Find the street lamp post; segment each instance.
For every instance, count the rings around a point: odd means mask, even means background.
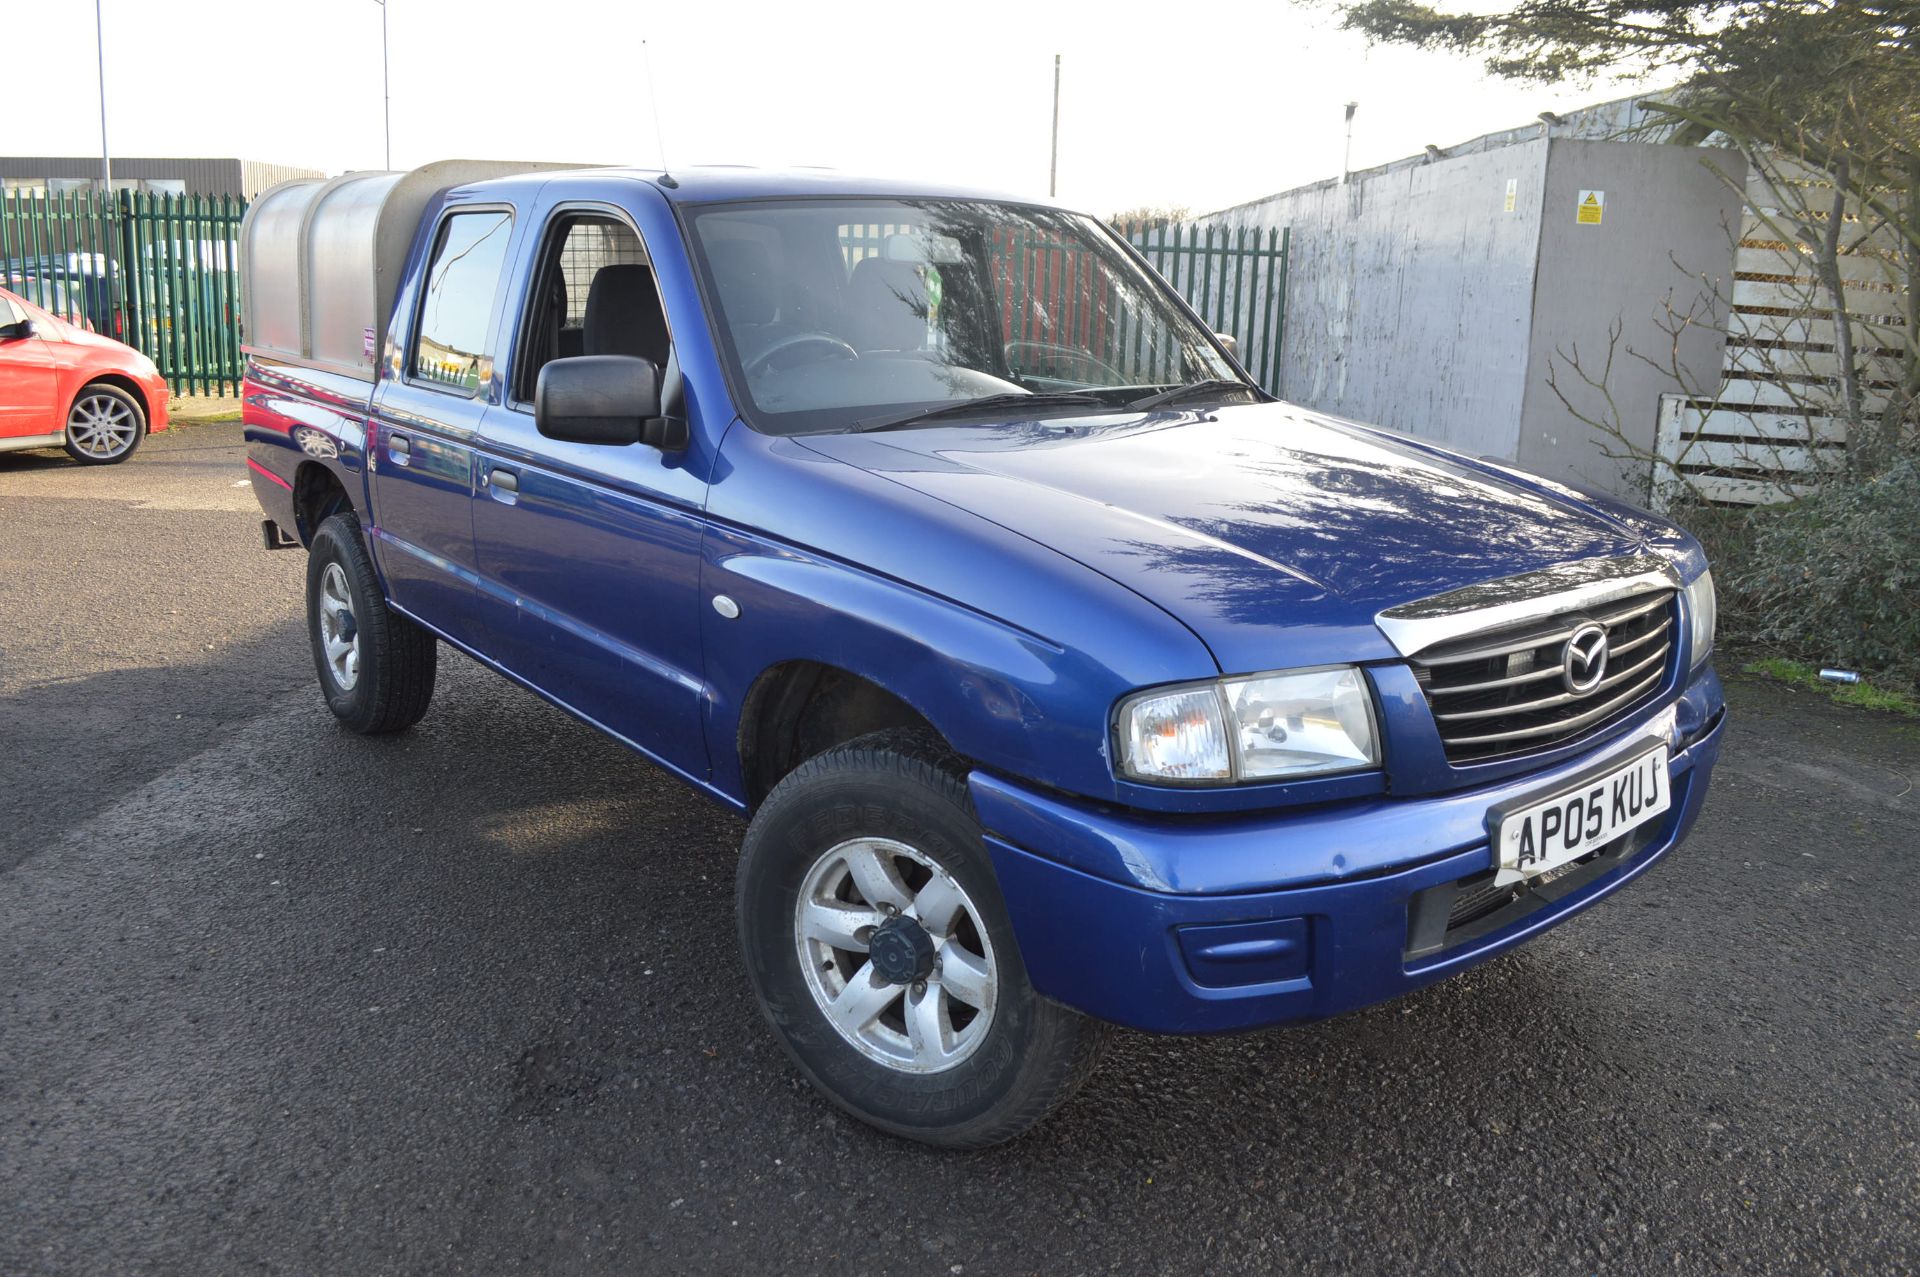
[[[106,85],[104,66],[104,36],[101,6],[102,0],[95,0],[96,16],[96,40],[101,128],[102,189],[106,198],[111,198],[112,184],[107,128]]]
[[[391,110],[388,41],[387,0],[373,0],[381,8],[383,88],[383,114],[385,145],[384,166],[389,171],[392,167],[391,154]]]
[[[1054,65],[1053,105],[1049,181],[1049,198],[1055,197],[1057,193],[1057,173],[1059,120],[1061,75],[1061,55],[1056,54]]]
[[[1344,185],[1350,178],[1351,147],[1353,130],[1353,120],[1359,104],[1355,101],[1349,101],[1345,106],[1345,143],[1343,153],[1342,175],[1341,180]]]

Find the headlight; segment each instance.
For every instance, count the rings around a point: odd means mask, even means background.
[[[1712,650],[1717,620],[1717,603],[1715,589],[1709,569],[1685,587],[1686,610],[1689,618],[1691,660],[1696,667],[1707,659]]]
[[[1140,693],[1120,703],[1118,714],[1119,771],[1126,777],[1153,783],[1248,783],[1359,770],[1379,765],[1378,739],[1366,682],[1356,667],[1344,666],[1249,676]]]

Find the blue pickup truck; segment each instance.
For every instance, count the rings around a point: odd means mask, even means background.
[[[327,706],[353,732],[399,732],[426,714],[444,642],[610,735],[750,821],[737,874],[737,930],[752,991],[800,1071],[838,1105],[881,1129],[944,1146],[982,1146],[1020,1134],[1089,1076],[1112,1024],[1174,1034],[1240,1030],[1334,1015],[1418,988],[1514,947],[1635,880],[1679,844],[1702,806],[1725,717],[1711,652],[1715,595],[1700,545],[1673,525],[1611,498],[1280,402],[1248,379],[1227,342],[1098,220],[1033,200],[816,172],[620,170],[451,162],[276,188],[250,210],[241,245],[250,341],[244,395],[248,462],[269,548],[304,546],[311,650]]]

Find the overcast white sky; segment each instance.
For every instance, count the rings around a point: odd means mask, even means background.
[[[397,168],[453,157],[654,164],[658,158],[639,42],[649,40],[669,161],[822,165],[887,175],[927,175],[1021,193],[1046,193],[1053,54],[1065,57],[1059,198],[1100,215],[1141,204],[1180,204],[1204,211],[1338,174],[1344,101],[1359,100],[1352,158],[1357,169],[1632,90],[1616,83],[1545,90],[1485,79],[1475,64],[1441,55],[1375,47],[1340,31],[1327,11],[1272,1],[1137,5],[998,0],[953,4],[724,0],[657,6],[587,0],[390,0],[393,160]],[[104,0],[109,144],[121,155],[237,155],[337,170],[382,166],[380,7],[372,0]],[[7,59],[8,102],[66,109],[11,110],[0,130],[0,154],[99,154],[92,0],[22,0],[4,19]]]

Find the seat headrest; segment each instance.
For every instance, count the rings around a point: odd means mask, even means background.
[[[665,366],[669,343],[668,329],[650,266],[642,264],[616,264],[602,267],[594,276],[589,289],[584,315],[583,353],[589,355],[628,355],[649,359],[657,365]]]
[[[748,240],[720,239],[707,246],[707,255],[720,295],[721,305],[730,323],[758,325],[773,322],[778,310],[778,289],[770,257],[762,245]]]
[[[856,347],[865,350],[918,350],[924,343],[927,332],[928,299],[922,268],[913,263],[868,256],[857,263],[849,280],[849,312]]]

